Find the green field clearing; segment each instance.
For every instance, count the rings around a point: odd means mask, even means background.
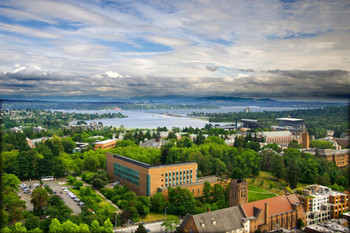
[[[164,213],[151,213],[153,212],[149,213],[146,217],[140,217],[140,221],[145,222],[149,222],[153,221],[164,220]],[[178,217],[179,216],[168,214],[167,215],[167,219],[170,216],[174,217]]]
[[[113,212],[118,211],[114,206],[107,202],[105,198],[104,198],[99,195],[93,190],[93,194],[97,195],[96,196],[95,200],[99,199],[103,201],[99,202],[98,203],[99,207],[107,207],[109,211]],[[80,190],[79,190],[75,188],[69,188],[70,192],[71,191],[77,196],[81,199]]]
[[[248,201],[250,202],[265,199],[277,196],[279,195],[276,194],[261,188],[254,185],[249,184],[248,189]]]

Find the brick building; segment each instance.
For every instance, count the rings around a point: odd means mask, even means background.
[[[297,225],[298,218],[302,220],[305,224],[306,216],[303,207],[295,194],[279,196],[262,200],[247,203],[248,197],[248,185],[246,181],[240,180],[231,181],[230,190],[230,205],[236,205],[225,209],[205,213],[197,215],[187,215],[186,217],[179,227],[185,232],[228,232],[253,233],[259,230],[262,232],[272,231],[273,230],[282,228],[287,229],[294,229]],[[221,219],[220,225],[214,225],[213,222],[218,220],[216,219]]]
[[[196,162],[187,162],[171,164],[157,165],[151,165],[128,158],[118,155],[107,153],[106,156],[107,162],[106,166],[109,177],[114,181],[118,180],[121,184],[125,184],[138,195],[151,196],[158,192],[162,192],[167,198],[168,191],[168,187],[174,187],[179,186],[183,188],[186,188],[192,192],[195,197],[203,195],[204,182],[207,181],[213,185],[220,182],[220,178],[212,176],[199,179],[197,177],[197,172],[198,166]]]

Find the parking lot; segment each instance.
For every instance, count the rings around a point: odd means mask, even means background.
[[[64,180],[50,181],[43,181],[44,186],[45,185],[49,185],[50,188],[59,195],[67,206],[72,209],[74,215],[75,214],[79,214],[81,213],[81,209],[79,205],[77,204],[80,203],[75,201],[70,197],[69,197],[67,193],[61,188],[64,187],[70,187],[65,185],[65,178]],[[27,208],[28,212],[33,210],[33,206],[30,202],[31,198],[31,196],[27,194],[26,195],[22,189],[23,188],[19,188],[21,196],[21,197],[26,203]],[[39,184],[39,180],[32,180],[30,181],[22,181],[22,184],[26,184],[26,186],[31,193],[34,189],[35,189],[34,184]],[[29,188],[30,186],[31,184],[31,188]]]

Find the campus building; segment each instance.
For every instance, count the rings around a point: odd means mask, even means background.
[[[215,183],[219,183],[219,178],[215,177],[208,177],[200,179],[197,178],[197,172],[198,166],[196,162],[187,162],[159,165],[151,165],[118,155],[107,152],[106,157],[107,162],[106,166],[108,175],[113,181],[117,181],[128,186],[133,191],[138,195],[151,196],[158,192],[162,192],[167,198],[168,191],[168,187],[174,187],[179,186],[183,188],[186,188],[192,192],[195,197],[203,195],[204,182],[207,181],[214,185]]]
[[[179,227],[185,232],[223,232],[252,233],[258,230],[261,232],[268,232],[277,229],[294,229],[297,225],[298,218],[302,220],[305,224],[306,216],[303,208],[296,194],[284,195],[248,203],[248,183],[243,180],[232,180],[230,187],[230,207],[225,209],[205,213],[197,215],[187,215]],[[224,230],[219,229],[221,226]]]
[[[301,197],[302,203],[305,210],[307,214],[307,224],[316,224],[328,220],[332,218],[339,218],[341,213],[348,212],[350,203],[349,194],[342,193],[332,190],[331,188],[319,185],[311,185],[306,187],[303,191],[303,195]]]
[[[95,142],[95,148],[94,148],[95,150],[100,149],[104,149],[115,148],[116,144],[116,142],[119,140],[113,139],[109,139],[104,141]]]

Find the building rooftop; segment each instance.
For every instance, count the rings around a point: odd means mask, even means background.
[[[294,122],[299,121],[304,121],[304,119],[290,118],[278,118],[275,120],[286,121],[290,121]]]
[[[290,136],[293,134],[289,131],[267,131],[265,132],[262,133],[263,137],[264,135],[268,137],[284,136]]]
[[[152,165],[142,162],[129,158],[122,156],[110,153],[105,153],[108,154],[113,155],[114,158],[118,158],[119,159],[136,165],[150,169],[155,168],[165,167],[174,166],[182,165],[187,164],[196,164],[196,162],[194,161],[183,162],[177,163],[168,164],[158,165]]]
[[[179,184],[177,185],[172,185],[161,188],[161,190],[165,190],[169,188],[167,187],[171,187],[173,188],[178,186],[182,188],[189,187],[193,186],[197,184],[201,184],[205,182],[206,181],[210,182],[208,183],[213,183],[218,181],[222,179],[224,180],[226,179],[221,177],[215,176],[204,176],[206,177],[201,177],[197,179],[198,180],[190,183]]]
[[[200,214],[191,216],[192,215],[187,215],[181,224],[183,228],[192,217],[199,232],[214,232],[212,233],[221,232],[230,232],[235,229],[239,229],[243,228],[243,226],[245,219],[244,213],[239,206],[234,206],[236,207],[232,207],[219,210]]]
[[[100,144],[98,145],[103,144],[104,144],[117,141],[116,139],[107,139],[109,140],[99,141],[101,142],[97,142],[94,144]]]
[[[265,212],[265,203],[268,203],[269,207],[269,216],[273,216],[280,213],[284,213],[286,212],[293,211],[293,209],[292,205],[295,204],[300,204],[299,200],[295,194],[292,194],[288,195],[284,195],[257,201],[242,204],[242,207],[247,217],[257,217],[260,212]]]

